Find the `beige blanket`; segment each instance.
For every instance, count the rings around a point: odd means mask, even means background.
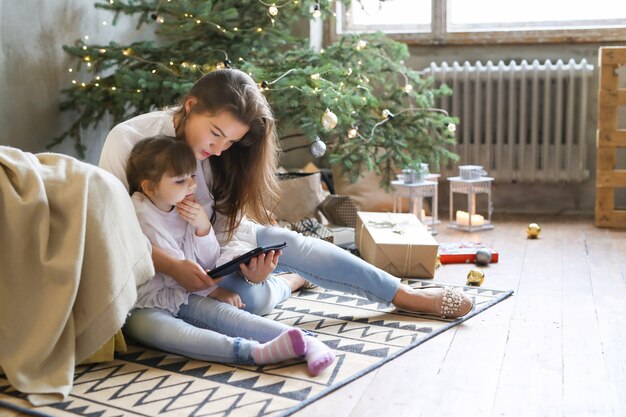
[[[136,288],[154,274],[149,245],[137,222],[130,199],[124,187],[115,177],[96,167],[59,154],[29,154],[16,149],[0,146],[0,364],[14,388],[28,394],[31,403],[38,405],[64,399],[72,389],[74,366],[93,353],[121,327],[136,298]]]

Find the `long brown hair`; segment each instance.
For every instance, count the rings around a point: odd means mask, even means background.
[[[173,176],[178,176],[190,174],[194,174],[196,170],[197,164],[193,150],[184,142],[170,136],[160,135],[152,137],[145,138],[136,143],[131,151],[126,169],[126,175],[129,186],[129,191],[131,195],[135,192],[143,192],[141,185],[142,181],[147,180],[154,185],[158,184],[162,177],[166,174]]]
[[[175,115],[175,120],[181,120],[176,129],[177,136],[184,137],[186,121],[190,114],[210,113],[215,114],[221,111],[228,111],[238,120],[250,128],[243,138],[218,157],[212,157],[210,164],[212,175],[212,182],[209,186],[215,201],[214,212],[225,216],[227,220],[224,231],[230,239],[244,214],[261,223],[272,223],[271,213],[278,201],[278,182],[276,177],[279,149],[274,117],[270,106],[253,79],[244,72],[234,69],[224,69],[207,73],[193,85]],[[192,97],[198,101],[187,114],[184,103]]]

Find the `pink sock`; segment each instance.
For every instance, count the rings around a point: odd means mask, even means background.
[[[322,342],[311,336],[305,336],[307,347],[305,355],[309,372],[313,376],[317,376],[334,362],[335,356],[333,352]]]
[[[307,345],[302,330],[293,328],[284,332],[279,336],[272,340],[263,344],[259,344],[252,349],[251,355],[255,363],[259,365],[274,364],[289,359],[296,358],[305,354],[307,350]]]

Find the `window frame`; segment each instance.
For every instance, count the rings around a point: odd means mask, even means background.
[[[565,43],[569,44],[576,43],[603,43],[607,44],[626,41],[626,24],[622,27],[587,28],[583,27],[575,28],[535,29],[515,30],[507,28],[502,30],[474,30],[447,32],[447,16],[448,0],[431,0],[432,4],[431,28],[430,32],[416,32],[412,33],[394,30],[384,32],[393,39],[413,45],[458,45],[511,44]],[[342,2],[337,0],[336,5],[337,22],[332,20],[329,28],[330,38],[335,40],[344,34],[375,32],[385,28],[382,26],[372,26],[367,30],[354,30],[364,28],[358,26],[354,29],[343,30],[347,23]],[[550,22],[544,22],[542,24],[548,26]]]

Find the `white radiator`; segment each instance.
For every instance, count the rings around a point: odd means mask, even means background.
[[[589,98],[589,82],[593,72],[593,66],[583,59],[580,63],[558,61],[554,64],[549,60],[544,63],[522,61],[519,65],[514,61],[509,62],[464,64],[433,63],[424,72],[434,76],[436,84],[446,83],[454,91],[452,96],[442,98],[437,105],[458,117],[460,122],[457,128],[457,146],[453,149],[460,157],[459,164],[481,165],[498,180],[533,181],[553,182],[560,181],[579,182],[589,177],[587,165],[587,124],[590,113]],[[442,168],[442,174],[450,176],[457,173],[456,165]]]

